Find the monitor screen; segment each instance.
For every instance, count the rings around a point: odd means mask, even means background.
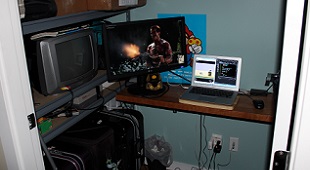
[[[24,41],[27,46],[26,51],[31,82],[33,87],[39,92],[44,95],[48,95],[62,92],[63,87],[69,87],[72,89],[77,87],[89,81],[97,74],[98,64],[98,56],[96,38],[93,29],[84,29],[86,30],[81,30],[54,37],[46,37],[33,40]]]
[[[109,81],[118,80],[135,76],[144,75],[150,73],[166,71],[186,66],[185,33],[184,31],[185,25],[184,17],[177,17],[173,18],[167,18],[144,20],[127,22],[105,25],[104,36],[105,52],[108,77]]]
[[[63,82],[67,81],[84,74],[93,69],[94,63],[93,65],[93,60],[90,60],[90,58],[93,58],[93,49],[90,39],[89,41],[89,36],[83,36],[85,37],[81,37],[55,44],[55,50],[56,52],[59,69],[60,77],[60,81]]]
[[[197,54],[194,56],[193,71],[192,82],[192,86],[196,86],[212,88],[227,90],[239,91],[240,79],[241,74],[242,58],[240,57],[223,56],[207,55],[201,55]]]
[[[185,21],[184,17],[175,17],[171,18],[161,18],[136,21],[124,22],[112,24],[108,24],[104,26],[103,36],[105,48],[105,56],[108,78],[109,81],[117,81],[134,77],[145,76],[154,73],[158,73],[175,69],[181,68],[186,66],[187,57],[185,47]]]

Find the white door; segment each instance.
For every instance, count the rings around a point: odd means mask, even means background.
[[[34,112],[32,98],[28,76],[22,37],[21,24],[18,9],[17,0],[2,0],[0,7],[1,26],[0,31],[0,169],[3,170],[41,170],[44,168],[37,127],[30,130],[27,116]]]
[[[310,86],[309,82],[310,70],[309,63],[310,51],[310,38],[309,17],[304,11],[304,7],[308,6],[307,1],[299,0],[288,0],[287,4],[285,22],[284,39],[281,69],[279,95],[278,104],[276,114],[275,126],[270,164],[270,169],[273,169],[274,157],[274,153],[277,151],[289,151],[290,155],[289,160],[289,166],[286,168],[292,170],[298,169],[299,170],[308,169],[306,165],[310,160],[307,154],[310,148],[309,146],[310,139],[307,131],[310,127],[310,114],[305,112],[310,111]],[[300,57],[301,64],[297,65]],[[306,16],[306,20],[302,20],[304,16]],[[304,27],[306,31],[302,31]]]

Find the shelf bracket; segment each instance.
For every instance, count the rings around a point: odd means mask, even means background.
[[[130,11],[128,9],[126,12],[126,21],[131,21]]]

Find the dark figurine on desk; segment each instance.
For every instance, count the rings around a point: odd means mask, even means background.
[[[146,89],[149,90],[154,91],[161,90],[163,87],[162,80],[161,82],[161,77],[159,73],[155,73],[151,74],[148,74],[146,80]]]

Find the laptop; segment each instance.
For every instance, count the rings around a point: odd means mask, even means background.
[[[180,100],[186,100],[198,102],[206,102],[214,104],[225,105],[233,105],[235,102],[238,94],[240,82],[241,68],[242,62],[242,58],[238,57],[207,55],[196,54],[194,56],[191,85],[188,90],[187,90],[180,96]],[[206,95],[204,91],[208,91]]]

